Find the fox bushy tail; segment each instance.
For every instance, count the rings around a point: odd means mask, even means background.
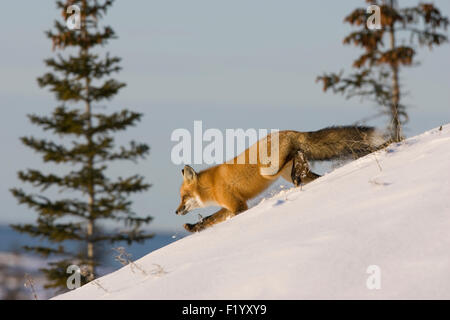
[[[301,148],[309,160],[329,160],[354,157],[355,158],[365,155],[374,151],[386,142],[382,135],[374,127],[358,126],[340,126],[338,127],[330,127],[312,132],[305,132]]]

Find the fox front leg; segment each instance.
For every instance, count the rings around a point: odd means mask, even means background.
[[[185,224],[184,227],[188,232],[198,232],[203,230],[208,227],[225,220],[229,217],[233,216],[234,214],[227,209],[223,208],[217,212],[207,217],[202,219],[200,222],[193,224]]]
[[[291,176],[293,184],[297,187],[301,185],[302,182],[307,183],[312,181],[321,176],[310,171],[308,163],[305,156],[303,152],[299,150],[295,154],[292,161],[292,167]]]
[[[195,224],[185,224],[184,227],[187,231],[192,232],[198,232],[215,224],[219,223],[240,213],[248,209],[246,202],[238,199],[234,199],[234,201],[229,200],[231,209],[224,208],[213,214],[203,219],[199,222]]]

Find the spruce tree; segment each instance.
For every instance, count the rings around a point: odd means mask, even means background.
[[[65,22],[55,21],[54,29],[46,32],[47,37],[52,40],[53,50],[68,50],[70,54],[60,54],[44,61],[52,71],[37,79],[40,87],[47,88],[54,93],[59,104],[50,116],[28,115],[31,123],[58,137],[57,141],[32,137],[21,137],[22,143],[42,156],[44,162],[62,166],[67,174],[61,175],[54,173],[47,174],[31,169],[17,173],[20,180],[33,186],[37,192],[29,193],[20,188],[10,190],[18,201],[37,212],[36,223],[11,226],[17,231],[50,241],[51,245],[36,245],[25,248],[42,255],[55,257],[44,271],[48,280],[47,288],[66,288],[67,266],[74,264],[87,269],[82,278],[83,284],[95,278],[99,261],[98,248],[101,243],[125,241],[129,244],[146,240],[153,235],[141,230],[142,225],[151,222],[151,217],[140,217],[132,211],[131,195],[146,190],[150,187],[139,174],[123,178],[111,178],[107,171],[109,163],[122,160],[136,161],[145,158],[149,151],[147,144],[131,141],[129,145],[117,147],[114,141],[114,134],[135,125],[141,120],[142,114],[126,110],[110,113],[94,112],[94,105],[113,97],[126,85],[109,76],[119,70],[120,58],[94,52],[116,37],[112,27],[99,27],[99,21],[113,4],[112,0],[56,1],[65,21],[71,14],[66,12],[69,6],[76,5],[80,8],[80,29],[70,31]],[[107,221],[114,221],[124,226],[124,231],[103,232],[101,226]],[[44,192],[52,187],[68,197],[44,197]],[[74,250],[67,248],[67,241],[80,243],[79,249]]]
[[[432,3],[423,3],[410,7],[399,7],[397,0],[365,0],[368,4],[380,6],[381,30],[370,30],[366,23],[370,15],[365,8],[357,8],[343,20],[358,29],[350,33],[343,41],[346,45],[352,44],[365,50],[353,63],[356,72],[345,77],[341,74],[331,73],[320,76],[316,80],[322,82],[324,91],[331,89],[336,93],[346,94],[347,98],[357,96],[370,98],[383,108],[381,114],[386,114],[390,116],[390,123],[388,127],[393,141],[400,141],[402,137],[402,124],[407,121],[408,117],[405,104],[401,103],[402,89],[400,81],[400,71],[402,67],[414,66],[418,46],[426,46],[430,48],[441,45],[449,39],[443,31],[447,29],[449,22],[448,17],[442,15],[439,9]]]

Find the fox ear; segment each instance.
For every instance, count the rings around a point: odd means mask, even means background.
[[[197,177],[197,173],[194,170],[194,169],[187,165],[186,164],[183,170],[182,168],[182,172],[184,180],[188,182],[194,181]]]

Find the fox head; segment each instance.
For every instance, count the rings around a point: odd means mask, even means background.
[[[176,215],[184,215],[193,210],[197,208],[204,207],[200,197],[198,190],[198,177],[196,172],[190,166],[186,165],[182,170],[183,182],[180,191],[181,202],[179,206],[176,211]]]

